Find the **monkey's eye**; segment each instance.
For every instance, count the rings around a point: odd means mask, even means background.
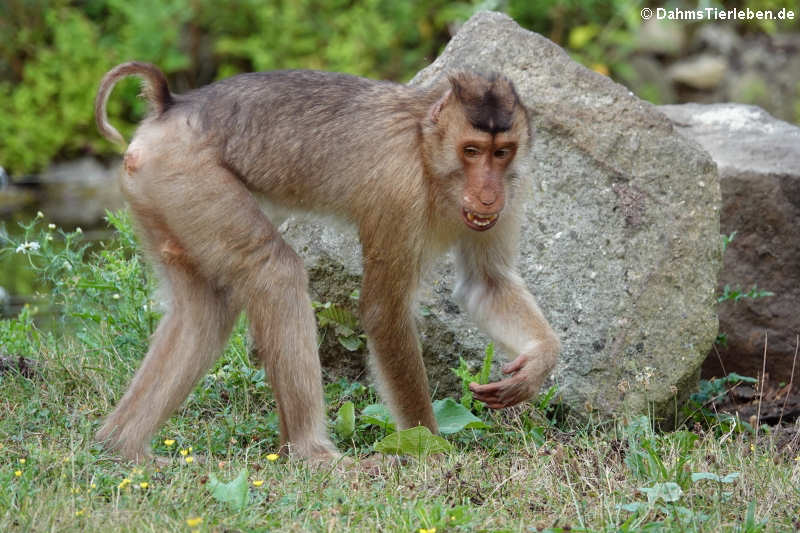
[[[511,153],[511,149],[507,148],[503,148],[496,150],[494,153],[494,157],[499,159],[503,159],[508,157]]]
[[[463,152],[466,157],[468,157],[472,158],[477,157],[481,154],[481,150],[478,148],[474,146],[467,146],[463,148]]]

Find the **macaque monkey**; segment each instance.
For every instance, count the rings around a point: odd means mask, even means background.
[[[363,252],[363,283],[359,308],[378,385],[400,428],[422,425],[437,432],[412,307],[419,279],[433,256],[454,248],[459,279],[455,294],[462,305],[497,343],[516,358],[502,369],[509,378],[485,385],[471,384],[474,397],[493,408],[505,408],[532,397],[554,366],[561,345],[515,269],[522,211],[521,164],[531,146],[529,117],[509,79],[458,72],[427,89],[333,73],[293,71],[241,74],[180,95],[171,93],[162,72],[150,63],[130,62],[114,67],[101,81],[95,104],[96,123],[105,138],[124,144],[123,138],[106,118],[106,102],[115,83],[129,75],[141,77],[150,109],[126,150],[121,185],[146,250],[168,296],[168,309],[129,388],[96,436],[124,456],[138,461],[150,456],[149,441],[165,419],[177,409],[223,349],[237,315],[244,310],[249,318],[255,352],[265,367],[278,405],[281,441],[291,453],[304,458],[326,460],[338,455],[327,435],[316,328],[303,261],[285,241],[262,208],[262,203],[338,217],[357,226]]]

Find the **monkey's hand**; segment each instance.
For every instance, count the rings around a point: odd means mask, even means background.
[[[469,385],[474,398],[483,402],[490,408],[499,409],[515,405],[532,397],[539,389],[550,369],[535,355],[522,354],[512,361],[503,366],[502,370],[504,374],[513,374],[509,378],[496,382],[481,385],[474,382]]]

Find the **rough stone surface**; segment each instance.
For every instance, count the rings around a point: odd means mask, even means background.
[[[722,303],[719,309],[720,331],[727,336],[727,347],[719,349],[722,361],[712,352],[704,366],[704,373],[718,376],[731,371],[753,376],[761,374],[765,336],[767,340],[766,370],[774,380],[789,382],[800,326],[800,128],[774,118],[760,108],[738,104],[664,106],[659,109],[669,116],[681,131],[704,147],[712,156],[719,169],[722,195],[721,230],[726,234],[736,231],[736,236],[726,250],[719,280],[719,292],[726,286],[748,290],[754,286],[773,292],[771,297]],[[795,379],[800,378],[800,368],[795,368]]]
[[[520,271],[563,342],[564,351],[554,376],[565,402],[579,413],[644,412],[649,406],[666,417],[695,384],[701,363],[717,333],[714,297],[719,259],[719,186],[714,162],[697,145],[675,132],[670,121],[649,104],[637,99],[627,89],[573,62],[562,49],[540,36],[524,30],[504,14],[480,13],[465,24],[437,60],[411,82],[425,85],[448,70],[470,68],[481,71],[500,71],[513,80],[536,125],[526,217],[521,246]],[[437,397],[453,390],[456,384],[449,368],[457,366],[459,354],[472,361],[479,360],[487,341],[452,301],[452,264],[446,259],[438,265],[421,292],[420,330],[431,381]],[[354,233],[331,227],[299,225],[289,220],[285,235],[307,259],[312,276],[312,289],[318,299],[327,300],[332,288],[327,272],[332,271],[339,299],[357,285],[360,269]],[[324,362],[338,358],[338,354],[323,353]]]

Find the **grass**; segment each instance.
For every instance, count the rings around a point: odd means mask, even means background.
[[[38,250],[28,250],[31,264],[54,288],[49,297],[59,311],[58,327],[37,328],[30,307],[15,319],[0,321],[0,352],[32,358],[38,363],[24,374],[7,368],[0,376],[0,531],[452,531],[724,531],[791,531],[800,529],[800,451],[779,447],[770,432],[756,436],[738,426],[709,420],[669,433],[653,432],[649,418],[632,416],[613,421],[579,421],[559,415],[547,401],[501,412],[479,412],[490,429],[462,430],[446,437],[454,449],[434,456],[384,463],[379,472],[359,465],[387,430],[360,417],[363,408],[378,401],[371,387],[337,380],[326,385],[331,435],[339,408],[349,401],[355,403],[356,427],[349,440],[336,436],[338,448],[356,459],[353,467],[311,465],[274,456],[278,443],[274,403],[265,375],[249,361],[244,322],[239,324],[223,357],[153,440],[154,451],[175,458],[167,467],[122,462],[93,441],[93,433],[121,395],[136,366],[158,314],[152,309],[150,278],[132,251],[133,242],[125,216],[112,216],[119,238],[94,252],[82,248],[77,234],[62,234],[34,220],[24,239],[42,243]],[[14,254],[19,243],[8,244]]]

